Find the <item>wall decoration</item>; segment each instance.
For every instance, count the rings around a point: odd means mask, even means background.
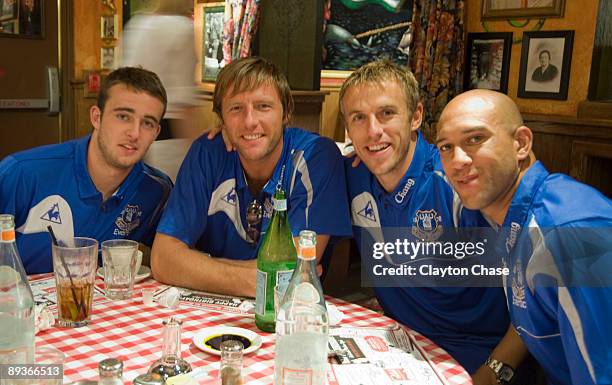
[[[113,40],[117,39],[118,27],[118,17],[117,13],[112,15],[105,15],[101,16],[101,38],[104,40]]]
[[[83,74],[85,97],[96,97],[100,89],[102,81],[104,76],[101,70],[84,70]]]
[[[482,11],[482,19],[526,18],[541,17],[563,17],[565,6],[565,0],[483,0]]]
[[[509,68],[512,40],[512,32],[506,32],[504,33],[469,33],[466,51],[466,63],[464,75],[464,89],[482,88],[495,90],[507,94]]]
[[[401,65],[408,65],[409,45],[412,38],[410,28],[413,2],[411,0],[385,1],[325,0],[324,13],[325,24],[324,29],[324,43],[322,73],[322,77],[342,78],[348,76],[346,71],[352,71],[369,62],[379,59],[387,58]]]
[[[204,4],[203,19],[203,40],[202,54],[203,58],[202,63],[202,81],[215,81],[217,75],[224,63],[223,58],[223,37],[225,4],[222,1],[217,3],[210,3]]]
[[[0,36],[5,37],[36,38],[44,38],[44,23],[43,0],[0,0]]]
[[[525,32],[523,38],[519,76],[518,96],[524,98],[558,99],[563,100],[567,99],[572,52],[574,30],[565,31],[549,31]]]
[[[112,70],[115,68],[116,58],[116,52],[115,47],[102,47],[101,50],[101,68],[105,70]]]

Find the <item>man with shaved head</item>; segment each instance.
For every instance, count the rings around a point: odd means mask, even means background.
[[[367,243],[370,238],[382,237],[377,242],[393,242],[395,234],[389,234],[390,229],[402,229],[401,237],[416,243],[422,241],[436,242],[458,225],[462,210],[454,193],[442,174],[438,152],[419,132],[423,114],[423,107],[419,100],[418,84],[411,72],[389,61],[376,61],[362,66],[347,79],[340,90],[340,106],[349,137],[362,164],[352,168],[350,157],[345,162],[354,236],[362,257],[362,269],[368,271],[367,262],[373,260],[372,250]],[[417,283],[410,277],[384,277],[384,282],[373,282],[377,298],[387,315],[428,337],[452,355],[470,374],[480,367],[504,335],[509,323],[503,290],[489,287],[447,287],[449,282],[429,280]],[[407,261],[393,261],[400,265]]]
[[[486,367],[479,369],[480,381],[488,375],[490,383],[500,383],[500,374],[509,367],[516,367],[526,353],[521,346],[521,340],[543,368],[551,384],[610,384],[612,380],[612,311],[610,305],[612,294],[612,236],[612,202],[596,190],[562,174],[550,174],[532,153],[533,133],[524,124],[518,109],[509,96],[489,90],[472,90],[456,97],[445,107],[438,124],[437,145],[447,177],[467,208],[481,211],[499,230],[498,253],[510,271],[504,282],[512,326],[503,343],[492,352]]]

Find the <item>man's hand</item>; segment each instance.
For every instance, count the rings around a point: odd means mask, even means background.
[[[207,134],[207,138],[210,140],[214,139],[219,133],[221,133],[226,147],[226,151],[230,152],[236,149],[234,147],[233,145],[230,141],[227,135],[225,130],[223,130],[223,126],[222,124],[218,124],[218,125],[212,127],[205,130],[204,130],[203,134]]]
[[[497,385],[497,382],[495,374],[492,369],[485,365],[482,365],[472,376],[473,385]]]
[[[361,160],[354,150],[344,156],[348,158],[354,157],[352,164],[351,164],[353,168],[355,168],[360,164]]]

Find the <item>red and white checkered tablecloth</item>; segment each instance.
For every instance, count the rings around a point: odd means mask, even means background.
[[[86,379],[98,379],[97,363],[106,358],[115,357],[124,362],[124,381],[128,383],[139,374],[145,373],[153,361],[161,357],[161,340],[162,320],[175,316],[182,321],[182,357],[195,368],[203,368],[212,380],[200,381],[202,385],[219,383],[219,357],[199,350],[192,342],[193,336],[202,328],[220,325],[246,328],[258,332],[262,338],[261,349],[244,357],[244,384],[267,385],[273,383],[274,365],[274,334],[263,333],[255,327],[253,315],[223,313],[207,309],[181,306],[177,309],[168,309],[157,305],[145,306],[137,294],[132,300],[110,301],[100,297],[95,300],[91,325],[72,329],[54,327],[36,335],[36,346],[50,345],[64,352],[66,356],[64,367],[64,384]],[[443,350],[426,338],[415,332],[409,332],[444,384],[471,384],[470,378],[463,368]],[[345,314],[341,326],[377,328],[395,327],[395,321],[363,307],[336,299],[327,298]],[[139,293],[142,287],[160,285],[152,279],[139,284],[135,291]]]

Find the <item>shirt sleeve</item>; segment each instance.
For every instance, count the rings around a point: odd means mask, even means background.
[[[295,151],[292,157],[292,176],[290,182],[289,218],[294,236],[298,235],[301,230],[307,229],[312,230],[319,234],[325,234],[334,237],[343,237],[350,236],[352,232],[348,206],[344,167],[341,155],[336,145],[331,140],[324,138],[317,138],[310,149],[303,152]]]
[[[610,304],[612,296],[612,223],[597,227],[597,220],[586,223],[577,223],[553,229],[546,235],[545,240],[549,250],[554,254],[555,264],[562,282],[557,289],[558,305],[557,309],[559,329],[566,360],[570,369],[573,384],[610,384],[612,379],[612,328],[612,308]]]
[[[0,213],[7,214],[11,214],[15,216],[16,228],[26,220],[29,207],[29,203],[27,200],[29,197],[29,191],[21,168],[16,160],[11,156],[7,156],[0,164]]]
[[[171,236],[183,242],[192,248],[204,232],[207,225],[207,213],[210,202],[210,193],[212,184],[211,177],[207,173],[214,168],[207,156],[208,148],[202,145],[202,140],[196,140],[192,145],[185,158],[180,168],[175,185],[171,193],[165,210],[160,221],[157,232]]]

